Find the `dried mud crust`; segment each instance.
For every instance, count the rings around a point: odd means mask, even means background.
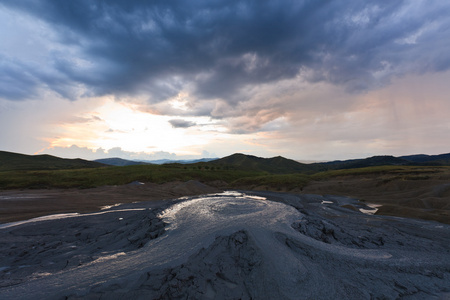
[[[159,210],[146,210],[139,211],[114,211],[94,216],[90,216],[62,219],[57,221],[40,221],[38,231],[36,224],[32,223],[0,230],[0,266],[4,266],[0,273],[0,287],[12,285],[34,278],[44,276],[48,273],[52,273],[80,266],[96,260],[101,257],[118,255],[141,248],[149,241],[163,235],[165,231],[165,224],[158,216]]]
[[[373,259],[369,255],[357,259],[352,253],[346,254],[330,251],[326,248],[312,246],[300,239],[280,233],[274,233],[274,238],[284,245],[284,253],[274,253],[270,260],[266,257],[247,231],[241,230],[227,236],[220,236],[209,246],[190,256],[186,262],[176,267],[142,273],[136,281],[113,282],[113,284],[94,287],[89,293],[90,299],[121,299],[126,296],[135,299],[278,299],[286,297],[282,282],[276,285],[277,290],[267,286],[267,282],[281,281],[269,272],[271,263],[278,261],[277,256],[290,256],[299,261],[300,271],[297,278],[284,278],[280,280],[294,280],[298,289],[298,299],[310,298],[319,299],[329,299],[330,295],[342,299],[443,299],[450,294],[449,287],[445,288],[445,283],[449,278],[449,267],[447,262],[443,264],[418,262],[385,259],[375,255]],[[67,299],[83,299],[85,296],[67,295]],[[435,293],[439,285],[442,292]],[[295,299],[290,296],[285,299]]]
[[[174,268],[147,272],[141,275],[137,282],[133,283],[132,292],[127,283],[105,286],[91,291],[92,299],[119,299],[123,297],[138,299],[255,299],[263,297],[256,292],[262,290],[262,282],[254,279],[262,276],[260,266],[262,262],[262,258],[256,246],[245,231],[239,231],[227,236],[220,236],[208,247],[191,256],[186,263]],[[82,299],[74,295],[68,295],[67,300]]]
[[[436,251],[449,252],[446,237],[435,236],[435,230],[423,228],[413,233],[401,226],[397,226],[396,220],[377,219],[376,217],[368,218],[366,216],[342,217],[325,218],[316,214],[310,214],[293,223],[292,227],[299,232],[317,240],[329,244],[341,245],[347,247],[363,249],[382,249],[397,248],[424,250],[432,246]],[[413,234],[414,239],[409,238]]]

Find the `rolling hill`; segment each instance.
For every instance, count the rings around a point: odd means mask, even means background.
[[[66,159],[48,155],[28,155],[9,152],[4,151],[0,151],[0,171],[25,170],[48,170],[71,169],[93,168],[104,167],[107,165],[101,163],[89,161],[81,159]]]
[[[310,170],[310,168],[307,164],[303,164],[296,161],[279,156],[271,158],[263,158],[250,155],[240,154],[242,153],[237,153],[232,155],[216,160],[209,162],[212,164],[226,166],[230,166],[239,169],[243,169],[255,171],[263,171],[276,174],[284,174],[293,173],[306,172]]]
[[[450,154],[432,155],[416,155],[396,157],[387,155],[381,156],[376,156],[360,159],[341,160],[327,162],[307,164],[300,163],[296,161],[279,156],[271,158],[264,158],[238,153],[216,160],[209,162],[226,167],[258,171],[263,171],[275,174],[284,174],[301,173],[312,174],[318,172],[334,170],[372,167],[381,166],[450,166]]]
[[[263,172],[274,174],[289,174],[298,173],[311,174],[324,171],[382,166],[450,166],[450,154],[430,155],[426,155],[422,154],[396,157],[387,155],[383,156],[376,156],[360,159],[355,159],[306,164],[279,156],[268,158],[264,158],[240,153],[236,153],[219,159],[212,160],[208,159],[204,159],[189,161],[165,161],[165,163],[176,163],[190,165],[195,165],[199,164],[219,167],[229,169]],[[25,170],[47,170],[70,169],[91,168],[111,166],[151,165],[151,161],[134,161],[117,158],[112,158],[100,159],[93,161],[89,161],[81,159],[66,159],[44,154],[45,155],[27,155],[3,151],[0,151],[0,171]]]
[[[412,163],[418,163],[424,165],[450,165],[450,153],[446,153],[448,154],[431,155],[427,155],[423,154],[416,155],[402,156],[400,158],[404,159]]]
[[[324,170],[350,169],[357,168],[371,167],[375,166],[398,165],[409,165],[411,162],[405,159],[400,158],[392,156],[375,156],[363,159],[359,159],[340,161],[332,161],[330,162],[311,164],[317,166],[322,166]]]
[[[335,170],[344,169],[363,168],[365,167],[382,166],[450,166],[450,152],[449,154],[431,155],[420,154],[416,155],[402,156],[398,157],[385,155],[386,156],[377,156],[361,159],[356,159],[340,161],[335,161],[311,164],[310,167],[315,166],[317,171]]]

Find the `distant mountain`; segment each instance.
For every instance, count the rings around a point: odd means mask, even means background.
[[[106,165],[96,162],[94,162],[81,159],[65,159],[49,155],[27,155],[3,151],[0,151],[0,171],[23,170],[46,170],[69,169],[94,168],[99,167],[103,167]]]
[[[417,163],[425,165],[450,165],[450,153],[446,153],[448,154],[432,155],[428,155],[422,154],[414,155],[402,156],[399,158],[401,158],[413,163]]]
[[[210,163],[219,165],[230,166],[241,169],[260,171],[264,171],[272,173],[283,174],[302,172],[308,171],[309,169],[308,165],[300,163],[296,161],[279,156],[271,158],[264,158],[238,153],[223,158],[212,161]]]
[[[201,162],[209,162],[209,161],[217,159],[218,158],[206,158],[191,160],[172,160],[168,159],[152,160],[129,160],[118,158],[107,158],[103,159],[98,159],[93,161],[98,162],[105,164],[115,166],[141,165],[152,164],[159,164],[157,165],[166,164],[176,163],[183,164],[189,164]]]
[[[377,156],[361,159],[356,159],[306,164],[300,163],[296,161],[279,156],[271,158],[264,158],[238,153],[216,160],[209,162],[211,163],[241,169],[264,171],[271,173],[283,174],[294,173],[312,173],[331,170],[346,169],[361,168],[374,166],[397,165],[407,165],[411,166],[416,165],[450,165],[450,154],[432,155],[416,155],[397,157],[387,155],[385,156]]]
[[[141,161],[137,161],[127,160],[119,158],[104,158],[106,159],[101,159],[93,160],[96,162],[108,165],[115,166],[121,166],[138,165],[142,165],[151,164],[146,162]]]
[[[325,167],[327,169],[347,169],[368,167],[372,166],[395,165],[409,165],[410,161],[400,158],[392,156],[374,156],[369,158],[361,159],[356,159],[341,161],[333,161],[329,162],[312,164],[313,165]]]
[[[207,162],[218,159],[216,158],[200,158],[202,159],[184,160],[172,160],[168,159],[152,160],[144,160],[143,162],[151,163],[152,164],[169,164],[173,163],[186,164],[190,164],[202,162]]]
[[[421,154],[397,157],[391,156],[375,156],[363,159],[355,159],[340,161],[335,161],[310,164],[311,170],[318,171],[359,168],[374,166],[393,165],[422,166],[450,166],[450,154],[430,155]]]

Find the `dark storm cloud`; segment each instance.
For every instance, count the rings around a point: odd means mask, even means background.
[[[67,83],[57,92],[68,94],[71,87],[66,80],[83,85],[92,95],[149,93],[155,103],[177,94],[184,86],[189,85],[197,97],[208,99],[221,98],[232,103],[245,100],[240,92],[247,87],[293,77],[299,74],[309,81],[325,81],[345,86],[349,90],[367,90],[387,82],[392,75],[401,75],[407,72],[442,71],[450,68],[450,5],[442,1],[379,1],[375,2],[357,1],[224,1],[49,1],[6,0],[2,3],[11,8],[24,11],[45,21],[58,32],[59,43],[78,49],[79,58],[87,62],[90,67],[83,67],[73,61],[70,55],[58,54],[49,63],[63,79],[55,83],[41,75],[31,79],[24,73],[11,71],[3,65],[0,74],[8,74],[6,79],[24,86],[27,81],[30,88],[0,87],[0,94],[9,99],[20,98],[33,91],[38,81],[54,89],[62,82]]]
[[[0,98],[4,98],[12,100],[20,100],[26,97],[31,97],[35,94],[38,83],[35,77],[30,74],[28,68],[20,63],[10,61],[4,57],[0,57]]]
[[[56,72],[34,64],[28,64],[20,61],[12,60],[0,54],[0,98],[3,98],[11,100],[21,100],[33,98],[39,95],[39,88],[45,86],[51,87],[53,91],[57,93],[66,99],[75,100],[76,97],[74,89],[75,82],[71,80],[63,73]]]
[[[189,121],[181,119],[172,119],[174,120],[169,120],[169,122],[172,126],[174,128],[188,128],[196,125],[196,123],[194,122]]]

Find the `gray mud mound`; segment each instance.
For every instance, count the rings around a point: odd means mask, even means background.
[[[159,212],[147,210],[121,210],[97,215],[81,216],[68,219],[29,223],[0,229],[1,244],[0,271],[1,278],[0,299],[278,299],[450,299],[450,225],[433,222],[365,214],[341,207],[349,203],[357,208],[360,204],[354,199],[315,195],[291,195],[272,193],[256,193],[248,194],[229,192],[179,201]]]
[[[202,249],[197,253],[189,258],[187,262],[177,267],[158,271],[151,271],[144,274],[139,278],[139,283],[133,285],[132,293],[126,288],[116,285],[105,287],[101,290],[95,291],[99,299],[122,299],[126,297],[135,299],[139,298],[146,299],[263,299],[264,295],[257,292],[264,290],[263,284],[260,279],[263,275],[260,266],[263,260],[254,244],[245,231],[240,231],[228,236],[217,237],[211,246]]]
[[[350,247],[361,248],[377,248],[384,245],[388,235],[373,228],[353,228],[350,226],[341,226],[332,221],[321,218],[317,216],[306,216],[302,219],[292,224],[293,228],[303,234],[325,243],[332,244],[338,244]]]

